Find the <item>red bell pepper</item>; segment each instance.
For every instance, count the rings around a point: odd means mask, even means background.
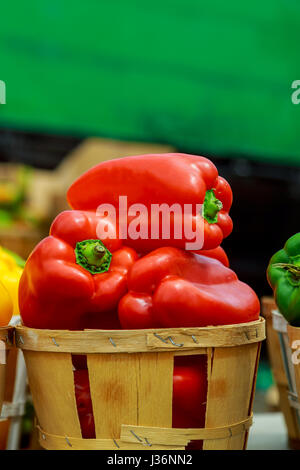
[[[187,252],[175,248],[165,247],[156,250],[140,259],[132,266],[128,278],[128,293],[121,300],[119,304],[119,318],[123,329],[183,327],[198,327],[212,325],[221,325],[248,322],[258,319],[260,308],[259,300],[253,290],[247,285],[239,280],[234,272],[215,259]]]
[[[120,328],[117,313],[117,307],[120,299],[127,291],[127,273],[129,269],[137,259],[137,253],[131,248],[122,245],[122,241],[117,239],[107,240],[103,243],[97,239],[97,227],[99,223],[99,219],[94,212],[72,211],[64,211],[54,221],[50,230],[50,236],[40,242],[29,257],[20,281],[19,292],[19,302],[21,315],[24,325],[36,328],[59,329],[83,329],[87,328],[110,329]]]
[[[84,438],[91,439],[95,438],[95,428],[90,390],[88,372],[87,370],[79,370],[74,372],[75,394],[78,415],[81,427],[82,437]]]
[[[145,253],[162,246],[173,246],[186,249],[186,243],[193,243],[197,237],[189,239],[182,226],[182,236],[178,240],[175,236],[174,226],[176,218],[171,214],[170,238],[162,239],[162,221],[158,222],[159,228],[158,239],[151,238],[150,225],[154,223],[150,216],[152,204],[166,204],[170,207],[174,204],[178,204],[183,215],[185,204],[192,204],[192,213],[183,220],[190,221],[194,232],[197,227],[203,229],[204,237],[204,244],[198,248],[209,249],[215,248],[232,232],[232,221],[228,213],[232,203],[232,191],[226,180],[218,175],[218,171],[212,162],[206,158],[200,156],[181,154],[162,154],[158,155],[146,155],[127,157],[104,162],[99,164],[82,175],[70,187],[67,195],[70,206],[75,209],[88,210],[97,210],[100,204],[111,204],[119,215],[119,196],[127,196],[127,208],[135,204],[143,204],[148,210],[148,239],[128,239],[127,244],[141,253]],[[199,214],[196,204],[203,204],[203,211]],[[128,224],[133,220],[129,213]]]
[[[194,252],[200,255],[209,257],[217,260],[221,262],[224,266],[229,267],[229,260],[226,253],[222,247],[220,245],[219,247],[209,250],[202,250]]]
[[[173,411],[172,428],[203,428],[205,425],[205,418],[207,394],[207,359],[206,355],[196,355],[194,356],[178,356],[174,358],[173,389]],[[202,441],[191,441],[186,449],[202,449]]]

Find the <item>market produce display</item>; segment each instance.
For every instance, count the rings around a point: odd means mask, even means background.
[[[229,259],[219,243],[233,230],[229,212],[232,202],[232,194],[229,184],[219,175],[215,166],[207,158],[181,154],[166,154],[131,157],[101,163],[80,177],[69,189],[68,198],[72,210],[63,212],[53,221],[49,236],[40,242],[28,258],[20,283],[19,298],[21,316],[24,325],[32,328],[77,330],[90,329],[130,329],[200,327],[251,322],[259,318],[259,301],[253,290],[241,281],[229,267]],[[185,251],[186,241],[192,241],[184,236],[180,239],[171,234],[169,240],[161,236],[154,239],[124,239],[118,231],[118,220],[110,219],[96,212],[101,203],[113,205],[119,218],[119,196],[127,196],[127,205],[142,204],[150,210],[152,204],[176,204],[180,206],[202,204],[202,210],[191,214],[193,226],[204,223],[204,243],[201,250]],[[207,381],[207,356],[185,356],[175,358],[173,380],[173,427],[202,428],[205,424]],[[73,356],[75,395],[83,438],[95,438],[95,429],[86,356]],[[107,225],[113,235],[99,240],[99,228]],[[201,448],[201,442],[191,442],[191,448]]]
[[[280,312],[292,326],[300,326],[300,233],[297,233],[288,239],[283,248],[272,256],[267,271],[267,277],[270,285],[274,292],[275,300]]]
[[[26,191],[28,183],[28,179],[30,172],[29,168],[25,167],[21,167],[14,171],[5,171],[5,167],[1,169],[0,188],[0,228],[5,227],[10,227],[15,224],[19,224],[26,221],[26,212],[24,209],[24,204],[26,197]]]
[[[38,227],[43,221],[40,213],[31,207],[28,196],[30,186],[32,183],[33,169],[27,166],[19,165],[11,165],[2,163],[0,167],[0,229],[8,230],[23,230]]]

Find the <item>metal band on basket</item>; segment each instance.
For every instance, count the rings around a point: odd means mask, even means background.
[[[40,444],[44,447],[50,449],[54,448],[59,449],[92,449],[105,450],[128,449],[133,448],[132,445],[137,445],[150,447],[155,446],[160,446],[168,448],[173,447],[184,449],[191,440],[207,440],[224,439],[236,436],[249,430],[253,422],[253,414],[246,419],[240,422],[227,426],[215,428],[184,429],[178,428],[165,428],[151,427],[132,425],[121,425],[120,439],[87,439],[75,438],[68,436],[59,436],[47,433],[37,424]]]

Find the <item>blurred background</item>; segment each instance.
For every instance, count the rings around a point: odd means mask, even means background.
[[[83,171],[100,161],[121,156],[143,153],[176,151],[199,154],[210,157],[233,188],[234,201],[231,213],[234,223],[233,233],[223,244],[233,268],[241,279],[252,286],[260,297],[272,294],[266,280],[265,271],[271,255],[282,247],[287,238],[299,230],[300,190],[300,105],[292,103],[292,82],[299,78],[300,3],[295,0],[235,1],[171,0],[144,2],[133,0],[117,0],[110,2],[95,0],[30,0],[2,3],[1,8],[0,47],[0,78],[6,85],[6,104],[0,104],[0,243],[26,257],[37,242],[47,233],[50,222],[57,213],[66,207],[65,192],[70,183]],[[258,379],[257,409],[265,410],[265,392],[273,382],[265,349]]]

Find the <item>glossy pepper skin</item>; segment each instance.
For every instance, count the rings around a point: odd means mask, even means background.
[[[124,246],[120,240],[106,240],[105,245],[97,239],[97,228],[99,221],[95,213],[79,211],[66,211],[57,216],[50,229],[50,236],[41,241],[34,250],[27,261],[20,283],[19,292],[20,312],[24,325],[35,328],[80,330],[87,328],[114,329],[120,327],[117,315],[117,308],[119,300],[127,291],[127,272],[137,258],[136,252],[131,248]]]
[[[300,232],[288,239],[283,248],[272,256],[267,271],[267,278],[269,283],[273,290],[276,303],[280,312],[291,325],[299,327],[300,325]]]
[[[111,160],[99,164],[85,173],[74,182],[69,189],[67,196],[70,206],[75,209],[88,210],[96,210],[100,204],[112,204],[117,210],[119,206],[119,196],[127,196],[127,206],[140,203],[146,206],[150,215],[151,204],[179,204],[183,212],[184,204],[191,204],[193,211],[188,219],[191,220],[192,227],[201,226],[204,232],[204,244],[199,249],[210,249],[215,248],[232,232],[232,221],[229,215],[229,211],[232,203],[232,191],[226,180],[218,175],[218,171],[212,162],[204,157],[192,155],[174,154],[141,155]],[[171,217],[171,237],[166,240],[161,237],[161,222],[159,226],[159,239],[146,239],[128,240],[129,244],[139,252],[144,253],[162,246],[174,246],[185,250],[187,242],[194,242],[185,238],[184,229],[180,239],[175,238],[173,229],[175,217]],[[204,204],[203,218],[196,210],[196,204]],[[148,232],[150,235],[150,217],[148,223]]]
[[[198,327],[212,325],[220,325],[241,323],[257,320],[259,316],[260,306],[257,296],[249,286],[239,280],[234,272],[215,259],[187,252],[175,248],[165,247],[156,250],[137,261],[130,271],[128,278],[128,293],[121,300],[119,304],[119,318],[123,329],[183,327]]]
[[[205,425],[205,418],[207,394],[207,355],[196,355],[194,356],[178,356],[174,358],[173,388],[172,425],[173,428],[203,428]],[[191,441],[186,448],[188,450],[198,450],[202,449],[202,441]]]
[[[17,255],[1,246],[0,247],[0,281],[4,286],[8,292],[10,296],[11,300],[13,304],[13,315],[19,315],[18,296],[18,291],[19,283],[23,270],[25,262]]]
[[[78,415],[81,427],[82,437],[87,439],[91,439],[95,438],[95,428],[92,405],[89,382],[88,371],[86,370],[78,370],[74,372],[75,396],[76,400]]]
[[[224,266],[229,267],[229,260],[227,255],[223,248],[221,246],[217,247],[217,248],[209,250],[204,250],[196,251],[195,253],[200,255],[215,259],[221,262]]]
[[[14,308],[12,299],[11,298],[8,291],[1,281],[0,282],[0,327],[3,327],[8,325],[11,319],[13,312],[13,308]]]

